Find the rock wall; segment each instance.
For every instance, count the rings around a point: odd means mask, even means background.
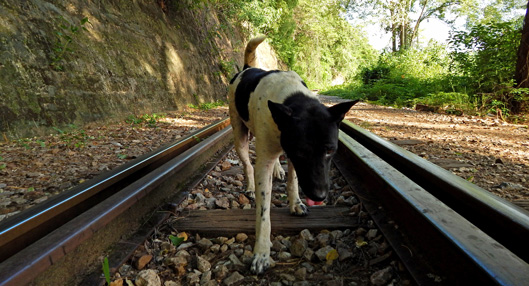
[[[226,99],[227,83],[238,67],[242,67],[242,55],[246,41],[239,24],[234,25],[213,7],[189,1],[129,0],[49,0],[3,0],[0,6],[0,131],[4,136],[13,138],[40,135],[54,127],[61,128],[70,124],[81,126],[92,121],[121,120],[130,115],[181,110],[187,105]],[[269,56],[265,60],[267,68],[277,68],[277,59],[265,44],[261,49]]]

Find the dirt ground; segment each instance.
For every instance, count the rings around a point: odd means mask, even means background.
[[[400,109],[376,106],[359,102],[345,118],[381,137],[391,141],[407,150],[416,154],[493,193],[510,201],[529,200],[529,131],[528,126],[509,124],[495,118],[485,118],[470,116],[459,116],[416,111],[409,109]]]
[[[165,117],[156,119],[154,123],[148,119],[76,128],[41,138],[32,138],[0,142],[0,220],[41,202],[52,196],[94,177],[142,154],[149,152],[228,115],[227,106],[206,110],[191,109],[177,113],[169,113]],[[448,115],[376,106],[359,102],[347,115],[347,119],[376,134],[395,143],[412,152],[441,166],[491,192],[510,201],[529,201],[529,130],[527,126],[508,124],[496,118]],[[323,102],[330,103],[340,99],[323,97]]]

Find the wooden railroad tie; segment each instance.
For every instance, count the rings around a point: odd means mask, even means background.
[[[180,219],[175,222],[174,227],[179,231],[198,233],[202,235],[231,236],[240,233],[255,234],[255,209],[236,209],[224,210],[216,209],[214,210],[192,210],[188,212],[183,212]],[[308,208],[310,211],[308,216],[295,216],[290,214],[288,208],[271,208],[271,217],[272,233],[277,234],[296,234],[305,228],[313,231],[355,228],[358,226],[356,217],[349,215],[350,211],[349,207],[320,206]]]

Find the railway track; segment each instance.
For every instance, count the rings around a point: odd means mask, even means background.
[[[434,273],[443,277],[443,285],[523,285],[529,281],[529,250],[524,246],[529,233],[529,216],[528,212],[499,198],[436,166],[348,122],[344,122],[341,128],[339,153],[333,161],[361,201],[367,211],[418,285],[436,284],[429,274]],[[99,264],[98,259],[110,248],[114,249],[115,270],[137,246],[130,241],[141,244],[155,226],[167,217],[161,206],[184,198],[187,190],[198,183],[231,148],[231,129],[228,121],[224,120],[190,135],[179,141],[135,160],[109,173],[85,183],[38,206],[0,223],[0,285],[45,285],[54,281],[70,281],[84,269],[90,269]],[[152,218],[150,226],[145,218]],[[130,237],[123,243],[123,237]]]

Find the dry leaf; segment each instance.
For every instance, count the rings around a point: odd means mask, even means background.
[[[123,286],[123,281],[120,277],[120,279],[115,280],[110,283],[110,286]]]
[[[327,253],[326,258],[326,263],[328,264],[332,264],[334,260],[336,260],[339,256],[339,255],[336,249],[333,249]]]
[[[187,241],[188,237],[187,233],[185,232],[180,232],[182,233],[178,233],[177,236],[178,237],[180,237],[184,239],[184,241]]]
[[[356,241],[356,246],[357,248],[361,248],[363,246],[367,245],[367,242],[362,239],[364,238],[358,238]]]

